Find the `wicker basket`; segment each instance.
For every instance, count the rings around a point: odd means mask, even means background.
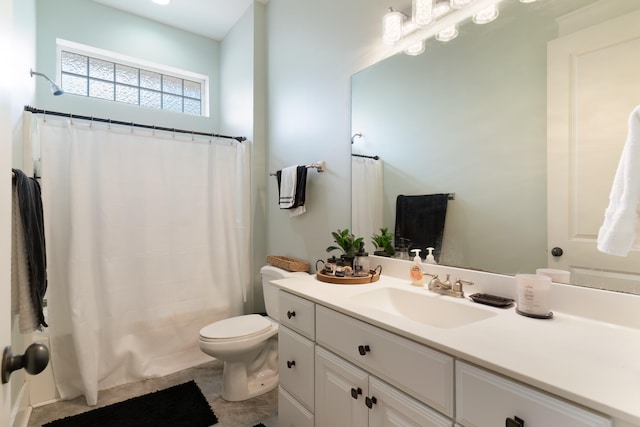
[[[284,269],[293,272],[309,272],[309,263],[303,261],[288,257],[282,256],[278,256],[269,255],[267,258],[267,263],[276,267]]]

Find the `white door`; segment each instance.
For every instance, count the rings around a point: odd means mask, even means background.
[[[10,86],[0,82],[0,351],[11,344],[10,267],[11,221],[10,212],[11,200],[10,196],[11,186],[11,164],[12,152],[11,148],[12,134],[10,107]],[[0,384],[0,426],[10,426],[11,394],[10,384]],[[10,42],[10,37],[4,36],[5,21],[10,20],[11,13],[6,14],[4,5],[0,7],[0,44]],[[3,45],[0,49],[0,54],[6,52]]]
[[[11,344],[10,291],[10,263],[11,221],[10,212],[11,200],[10,196],[11,188],[12,131],[11,118],[11,68],[5,66],[5,72],[0,72],[0,351]],[[0,5],[0,58],[11,58],[12,26],[12,2],[2,1]],[[0,426],[10,426],[11,398],[11,391],[10,384],[0,384]]]
[[[628,118],[631,112],[640,102],[640,12],[634,12],[576,32],[550,42],[548,48],[548,233],[549,268],[571,270],[573,283],[618,290],[640,292],[640,252],[631,253],[628,257],[618,257],[601,253],[596,249],[597,234],[603,220],[613,179],[626,138]],[[553,256],[553,248],[561,248],[562,256]]]

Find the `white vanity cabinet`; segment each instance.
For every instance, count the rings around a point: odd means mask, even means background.
[[[551,396],[529,387],[461,361],[456,361],[456,421],[466,427],[485,427],[504,426],[508,417],[515,421],[515,416],[524,421],[525,427],[547,427],[551,426],[574,427],[612,427],[613,423],[611,419]]]
[[[452,427],[452,421],[361,369],[319,346],[316,346],[316,404],[315,427],[349,426],[354,427],[411,427]]]
[[[279,303],[278,364],[280,385],[278,405],[279,423],[280,427],[314,427],[314,379],[315,315],[314,304],[309,301],[279,290]]]

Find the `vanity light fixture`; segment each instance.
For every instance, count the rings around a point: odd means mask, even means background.
[[[168,5],[170,2],[170,0],[151,0],[155,3],[159,5]]]
[[[497,18],[499,14],[498,4],[505,0],[412,0],[412,8],[411,19],[403,13],[390,8],[383,18],[383,44],[394,46],[393,53],[402,51],[410,55],[417,55],[424,52],[426,40],[432,37],[441,42],[451,41],[457,37],[459,24],[468,19],[477,24],[488,24]],[[537,0],[518,0],[523,3],[531,3]]]

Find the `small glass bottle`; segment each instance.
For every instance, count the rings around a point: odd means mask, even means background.
[[[369,261],[368,253],[364,251],[364,242],[360,242],[360,246],[359,250],[356,254],[354,261],[354,276],[361,277],[365,277],[369,275],[370,266]]]

